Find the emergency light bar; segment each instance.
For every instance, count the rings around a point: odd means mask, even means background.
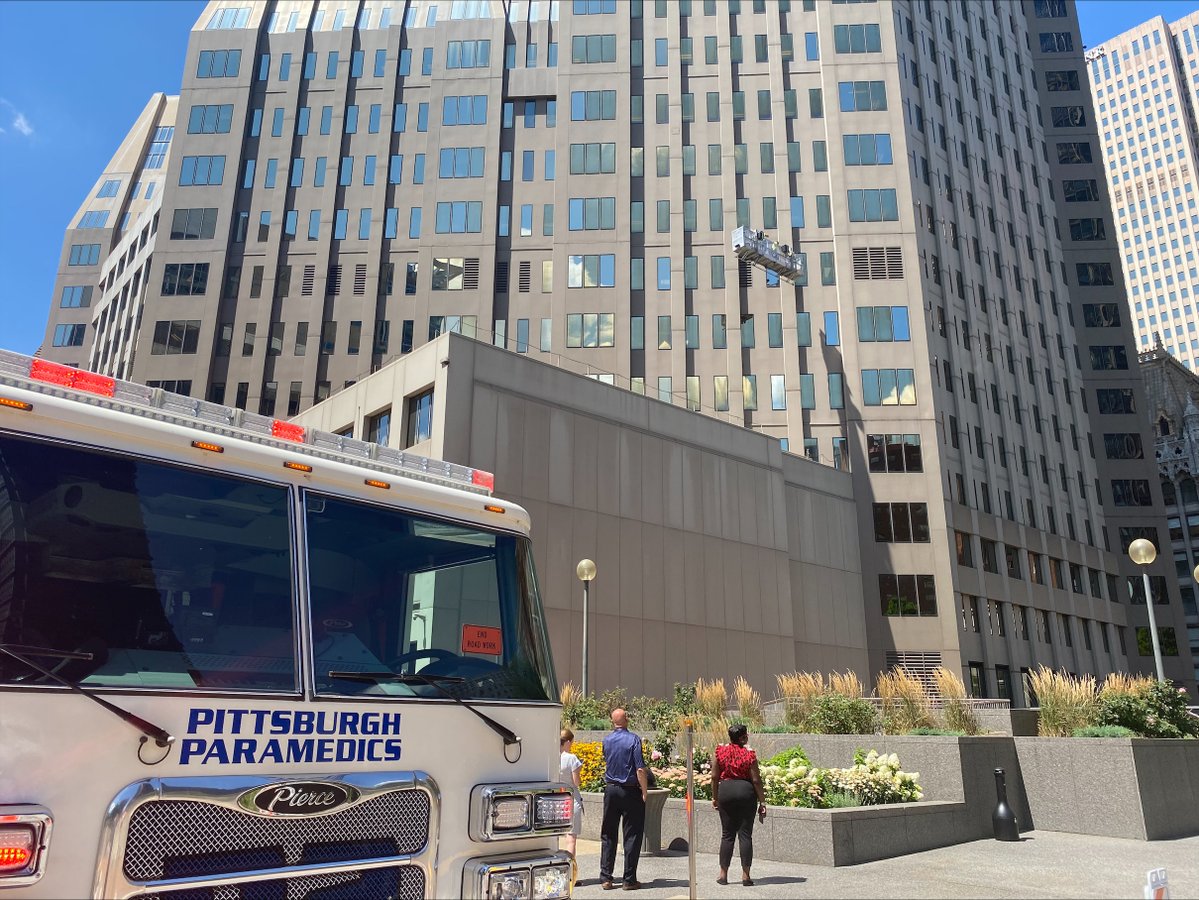
[[[375,444],[304,427],[287,421],[255,414],[233,407],[204,401],[0,349],[0,383],[168,423],[200,429],[208,433],[292,451],[337,462],[367,465],[379,472],[441,484],[489,496],[494,488],[494,475],[486,471],[408,453]]]

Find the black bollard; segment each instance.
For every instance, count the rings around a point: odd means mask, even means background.
[[[1005,775],[1004,769],[997,767],[994,771],[995,776],[997,797],[997,805],[992,817],[994,837],[1000,841],[1020,841],[1020,836],[1016,818],[1007,801]]]

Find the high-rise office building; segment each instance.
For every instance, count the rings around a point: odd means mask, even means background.
[[[1199,211],[1195,189],[1199,144],[1195,113],[1196,94],[1199,84],[1199,11],[1169,24],[1160,15],[1087,51],[1090,89],[1113,211],[1111,240],[1118,242],[1125,284],[1140,351],[1149,351],[1159,343],[1190,369],[1199,364],[1199,268],[1194,255],[1199,247]],[[1081,105],[1054,106],[1053,116],[1073,121],[1086,114]],[[1104,240],[1104,232],[1070,222],[1084,239]],[[1110,272],[1093,273],[1106,279]]]
[[[91,358],[91,349],[101,343],[106,348],[103,368],[124,378],[132,372],[133,356],[138,337],[137,328],[147,296],[157,298],[158,292],[150,289],[150,269],[156,238],[179,97],[154,94],[73,217],[63,244],[42,353],[49,358],[75,365],[100,367],[99,361]]]
[[[154,383],[190,383],[193,395],[276,416],[296,413],[445,330],[456,330],[774,436],[790,450],[851,471],[858,504],[872,665],[959,662],[977,694],[1023,697],[1021,673],[1040,664],[1098,674],[1141,660],[1125,632],[1144,618],[1139,573],[1123,552],[1133,537],[1156,534],[1165,517],[1122,286],[1105,185],[1074,4],[843,0],[451,0],[287,0],[256,4],[213,0],[191,34],[146,301],[123,375]],[[798,251],[803,267],[792,282],[737,258],[728,235],[745,224]],[[78,349],[46,348],[53,357],[112,371],[118,357],[109,332],[96,328]],[[1160,596],[1162,624],[1182,627],[1176,584]],[[1168,675],[1193,682],[1190,657],[1167,660]],[[1078,105],[1084,114],[1060,118],[1055,103]]]

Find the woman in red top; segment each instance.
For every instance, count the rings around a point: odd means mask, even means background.
[[[753,884],[750,874],[752,859],[752,832],[756,798],[756,813],[764,821],[766,808],[758,761],[755,752],[747,747],[748,731],[744,724],[733,724],[728,729],[730,743],[716,747],[712,769],[712,786],[713,806],[718,810],[723,828],[719,854],[720,870],[716,883],[727,884],[728,870],[732,857],[734,838],[738,840],[743,873],[742,884],[748,886]]]

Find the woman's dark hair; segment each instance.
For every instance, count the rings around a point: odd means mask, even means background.
[[[731,742],[740,745],[744,745],[748,739],[748,731],[746,725],[738,723],[728,726],[728,734]]]

